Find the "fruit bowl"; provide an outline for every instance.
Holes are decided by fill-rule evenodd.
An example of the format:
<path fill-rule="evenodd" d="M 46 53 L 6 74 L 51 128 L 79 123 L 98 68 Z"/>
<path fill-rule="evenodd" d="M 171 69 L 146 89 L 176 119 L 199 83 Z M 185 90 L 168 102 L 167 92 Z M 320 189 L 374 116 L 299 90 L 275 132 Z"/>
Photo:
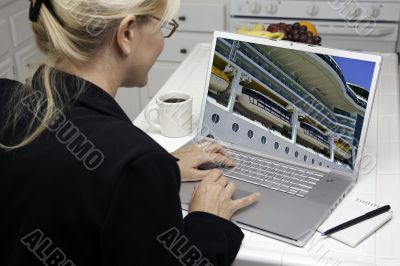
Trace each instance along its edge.
<path fill-rule="evenodd" d="M 263 24 L 259 23 L 252 28 L 246 27 L 240 27 L 237 32 L 238 33 L 243 35 L 247 35 L 259 37 L 274 39 L 280 39 L 278 40 L 284 39 L 285 35 L 283 32 L 275 31 L 277 32 L 271 32 L 267 30 L 265 30 L 265 26 Z"/>
<path fill-rule="evenodd" d="M 266 29 L 263 23 L 257 23 L 253 28 L 245 27 L 240 27 L 237 32 L 240 34 L 266 38 L 282 40 L 288 40 L 290 41 L 304 43 L 317 45 L 321 45 L 322 40 L 317 31 L 315 26 L 311 23 L 307 21 L 301 21 L 293 24 L 279 23 L 274 24 L 270 24 Z"/>
<path fill-rule="evenodd" d="M 321 45 L 322 40 L 317 31 L 315 26 L 311 22 L 305 21 L 302 21 L 292 24 L 281 23 L 277 24 L 270 24 L 267 29 L 267 30 L 271 32 L 279 32 L 284 34 L 286 36 L 282 39 L 297 42 L 317 45 Z"/>

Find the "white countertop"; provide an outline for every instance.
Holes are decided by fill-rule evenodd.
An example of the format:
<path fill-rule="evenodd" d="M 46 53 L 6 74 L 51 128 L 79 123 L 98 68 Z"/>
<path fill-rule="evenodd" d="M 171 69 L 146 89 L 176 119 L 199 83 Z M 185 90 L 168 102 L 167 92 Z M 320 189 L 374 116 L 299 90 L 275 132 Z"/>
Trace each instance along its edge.
<path fill-rule="evenodd" d="M 305 266 L 322 265 L 336 266 L 361 265 L 400 266 L 400 103 L 398 61 L 396 54 L 382 54 L 383 58 L 382 68 L 366 141 L 366 150 L 376 162 L 376 167 L 367 174 L 360 176 L 357 184 L 350 196 L 357 196 L 363 199 L 379 203 L 390 204 L 394 212 L 392 220 L 360 244 L 355 248 L 351 248 L 335 240 L 329 238 L 323 239 L 316 233 L 313 239 L 304 247 L 300 248 L 263 236 L 244 230 L 245 238 L 234 265 L 253 266 L 258 265 L 301 265 Z M 193 114 L 199 118 L 210 51 L 210 44 L 199 44 L 160 90 L 159 93 L 174 90 L 179 90 L 190 92 L 193 96 Z M 194 135 L 182 138 L 175 139 L 163 137 L 155 130 L 149 127 L 142 112 L 133 123 L 143 130 L 169 151 L 173 151 L 192 139 Z M 155 104 L 153 99 L 149 104 Z"/>

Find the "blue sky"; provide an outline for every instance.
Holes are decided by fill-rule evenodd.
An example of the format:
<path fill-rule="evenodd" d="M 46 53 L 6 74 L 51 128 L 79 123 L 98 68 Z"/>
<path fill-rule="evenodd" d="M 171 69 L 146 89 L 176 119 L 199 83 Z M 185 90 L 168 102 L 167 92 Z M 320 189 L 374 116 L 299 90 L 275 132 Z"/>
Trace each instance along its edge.
<path fill-rule="evenodd" d="M 358 85 L 369 91 L 370 89 L 373 75 L 375 66 L 374 62 L 365 61 L 333 56 L 333 58 L 338 64 L 341 69 L 344 76 L 347 82 L 353 83 Z"/>

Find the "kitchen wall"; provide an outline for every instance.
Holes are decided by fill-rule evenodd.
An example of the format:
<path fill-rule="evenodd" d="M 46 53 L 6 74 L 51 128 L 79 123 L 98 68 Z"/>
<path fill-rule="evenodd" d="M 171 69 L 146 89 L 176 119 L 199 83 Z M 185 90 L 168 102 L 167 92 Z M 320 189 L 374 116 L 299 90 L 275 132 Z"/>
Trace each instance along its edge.
<path fill-rule="evenodd" d="M 212 37 L 213 30 L 225 30 L 227 27 L 227 0 L 182 0 L 182 7 L 177 20 L 180 25 L 179 29 L 171 39 L 166 39 L 166 43 L 164 51 L 149 74 L 149 84 L 144 88 L 121 88 L 118 93 L 116 99 L 128 115 L 132 120 L 139 114 L 142 109 L 191 51 L 198 42 L 210 42 Z M 33 74 L 39 64 L 43 62 L 45 58 L 39 51 L 34 41 L 33 35 L 28 17 L 29 13 L 29 2 L 26 0 L 0 0 L 0 78 L 7 78 L 16 79 L 23 82 Z"/>
<path fill-rule="evenodd" d="M 178 30 L 171 39 L 166 39 L 164 51 L 159 58 L 149 74 L 149 84 L 144 88 L 121 88 L 118 93 L 116 99 L 128 115 L 132 120 L 136 117 L 149 101 L 168 79 L 195 46 L 198 42 L 211 42 L 212 38 L 212 32 L 215 30 L 228 30 L 230 27 L 229 0 L 182 0 L 182 6 L 177 19 L 180 26 Z M 38 50 L 34 42 L 29 19 L 28 20 L 29 2 L 26 0 L 0 0 L 0 33 L 2 37 L 0 39 L 0 78 L 3 77 L 16 79 L 23 81 L 29 77 L 35 70 L 38 65 L 45 58 Z"/>

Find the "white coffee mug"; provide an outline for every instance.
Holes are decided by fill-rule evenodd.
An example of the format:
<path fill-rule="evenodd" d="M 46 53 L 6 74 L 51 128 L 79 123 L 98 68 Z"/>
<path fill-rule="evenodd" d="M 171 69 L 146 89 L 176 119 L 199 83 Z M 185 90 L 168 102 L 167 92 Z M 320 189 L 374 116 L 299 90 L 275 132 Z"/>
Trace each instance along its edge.
<path fill-rule="evenodd" d="M 181 137 L 189 135 L 192 131 L 192 96 L 186 93 L 177 91 L 174 91 L 159 95 L 156 99 L 156 104 L 150 106 L 145 110 L 144 114 L 146 119 L 150 125 L 161 132 L 161 134 L 167 137 Z M 152 112 L 156 112 L 158 117 L 158 121 L 154 121 L 151 116 Z"/>

